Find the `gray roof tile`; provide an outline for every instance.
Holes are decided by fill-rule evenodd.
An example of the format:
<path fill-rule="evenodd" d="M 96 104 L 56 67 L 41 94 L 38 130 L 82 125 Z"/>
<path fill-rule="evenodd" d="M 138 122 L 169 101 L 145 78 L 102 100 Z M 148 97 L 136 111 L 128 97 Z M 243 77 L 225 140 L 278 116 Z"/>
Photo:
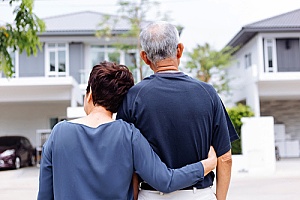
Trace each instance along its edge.
<path fill-rule="evenodd" d="M 228 46 L 242 46 L 247 43 L 250 39 L 260 32 L 271 32 L 296 31 L 300 31 L 300 9 L 299 9 L 279 15 L 269 18 L 256 22 L 246 25 L 235 35 L 227 45 Z"/>
<path fill-rule="evenodd" d="M 256 22 L 248 25 L 244 26 L 246 28 L 283 28 L 292 27 L 290 28 L 296 27 L 300 27 L 300 9 L 299 9 L 286 13 L 273 17 Z"/>
<path fill-rule="evenodd" d="M 84 11 L 86 12 L 81 12 L 62 15 L 45 18 L 43 18 L 46 25 L 46 31 L 41 35 L 46 35 L 51 33 L 52 35 L 56 33 L 59 34 L 63 32 L 66 34 L 84 34 L 82 33 L 89 34 L 87 33 L 93 34 L 99 28 L 98 26 L 101 21 L 105 18 L 106 14 L 88 11 Z M 130 29 L 130 25 L 129 22 L 116 16 L 111 15 L 111 19 L 107 22 L 110 26 L 113 25 L 113 31 L 118 32 L 126 31 Z M 118 23 L 113 23 L 115 19 Z"/>

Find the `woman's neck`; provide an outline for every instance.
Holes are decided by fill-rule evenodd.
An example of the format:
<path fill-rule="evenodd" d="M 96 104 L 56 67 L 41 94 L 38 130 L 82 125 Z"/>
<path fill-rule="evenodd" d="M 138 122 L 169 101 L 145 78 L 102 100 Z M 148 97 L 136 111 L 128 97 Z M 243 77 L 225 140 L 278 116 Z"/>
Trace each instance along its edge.
<path fill-rule="evenodd" d="M 105 109 L 104 107 L 100 106 L 96 106 L 91 109 L 87 116 L 73 120 L 70 122 L 78 123 L 86 125 L 90 127 L 94 127 L 95 128 L 102 124 L 107 123 L 114 121 L 112 118 L 112 115 L 113 113 Z"/>

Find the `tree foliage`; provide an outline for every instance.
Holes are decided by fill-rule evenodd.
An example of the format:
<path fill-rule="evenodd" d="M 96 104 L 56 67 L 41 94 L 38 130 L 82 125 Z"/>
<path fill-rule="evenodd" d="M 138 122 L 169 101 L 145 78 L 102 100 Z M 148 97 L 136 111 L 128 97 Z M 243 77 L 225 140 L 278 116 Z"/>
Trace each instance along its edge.
<path fill-rule="evenodd" d="M 228 46 L 219 51 L 213 50 L 207 42 L 203 46 L 199 45 L 190 52 L 187 53 L 188 60 L 187 64 L 187 68 L 196 73 L 196 78 L 202 81 L 210 83 L 214 86 L 218 93 L 228 93 L 229 89 L 228 84 L 230 80 L 227 77 L 225 69 L 233 60 L 232 55 L 238 48 L 233 48 Z"/>
<path fill-rule="evenodd" d="M 12 60 L 10 54 L 9 49 L 13 51 L 13 52 L 17 50 L 21 53 L 24 51 L 26 52 L 28 56 L 32 54 L 36 55 L 38 50 L 41 49 L 41 44 L 37 35 L 39 32 L 43 32 L 45 30 L 45 26 L 44 22 L 35 15 L 32 10 L 33 8 L 33 0 L 22 0 L 20 4 L 14 9 L 13 13 L 15 16 L 14 20 L 14 24 L 7 23 L 4 25 L 0 25 L 0 69 L 7 77 L 11 77 L 14 72 L 14 68 Z M 11 7 L 13 2 L 18 0 L 10 0 L 9 3 Z"/>
<path fill-rule="evenodd" d="M 139 35 L 142 27 L 145 22 L 147 22 L 147 15 L 154 7 L 156 10 L 159 5 L 158 1 L 144 0 L 137 1 L 131 0 L 119 0 L 118 3 L 119 8 L 117 12 L 119 14 L 116 16 L 110 15 L 106 15 L 103 19 L 99 24 L 99 28 L 96 33 L 96 36 L 109 39 L 115 36 L 114 32 L 114 28 L 117 23 L 121 20 L 127 21 L 130 25 L 130 30 L 117 36 L 120 39 L 113 45 L 118 49 L 127 52 L 137 51 L 140 52 L 141 48 L 139 39 Z M 140 75 L 139 79 L 142 80 L 145 75 L 145 73 L 142 60 L 138 59 L 136 54 L 132 53 L 130 55 L 134 66 L 127 66 L 131 69 L 138 69 Z M 161 13 L 156 12 L 156 19 L 161 18 L 159 19 L 165 20 L 169 17 L 165 15 L 165 16 L 161 17 Z M 131 43 L 126 43 L 124 39 L 131 39 Z"/>
<path fill-rule="evenodd" d="M 241 120 L 244 117 L 250 117 L 254 116 L 254 112 L 252 111 L 250 107 L 242 104 L 238 104 L 237 106 L 227 109 L 227 111 L 232 122 L 240 138 L 241 138 L 241 132 L 241 128 L 243 124 Z M 241 143 L 241 139 L 240 140 L 234 141 L 232 144 L 232 153 L 235 154 L 241 154 L 242 152 Z"/>

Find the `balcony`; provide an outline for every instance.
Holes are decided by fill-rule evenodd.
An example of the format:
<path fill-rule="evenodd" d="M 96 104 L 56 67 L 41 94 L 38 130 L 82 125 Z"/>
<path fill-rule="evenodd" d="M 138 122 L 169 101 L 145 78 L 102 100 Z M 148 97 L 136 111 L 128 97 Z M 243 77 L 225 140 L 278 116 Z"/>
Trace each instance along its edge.
<path fill-rule="evenodd" d="M 3 78 L 0 79 L 0 93 L 2 94 L 0 97 L 0 103 L 11 102 L 42 102 L 65 101 L 70 101 L 70 105 L 73 106 L 82 105 L 82 97 L 79 86 L 73 77 L 35 77 L 27 78 L 13 78 L 9 79 Z"/>

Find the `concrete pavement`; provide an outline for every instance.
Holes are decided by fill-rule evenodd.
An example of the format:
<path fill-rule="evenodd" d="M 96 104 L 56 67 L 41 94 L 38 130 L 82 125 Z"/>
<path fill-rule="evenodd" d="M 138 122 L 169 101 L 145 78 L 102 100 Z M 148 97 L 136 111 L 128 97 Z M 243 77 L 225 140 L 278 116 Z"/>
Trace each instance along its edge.
<path fill-rule="evenodd" d="M 35 167 L 27 167 L 16 170 L 1 170 L 0 173 L 0 199 L 3 200 L 33 200 L 37 198 L 38 184 L 39 168 L 34 166 Z"/>
<path fill-rule="evenodd" d="M 268 175 L 259 177 L 258 176 L 243 174 L 233 174 L 228 196 L 228 200 L 300 200 L 300 158 L 295 159 L 286 159 L 276 162 L 276 173 L 272 175 Z M 32 200 L 36 199 L 38 188 L 38 183 L 39 167 L 28 167 L 17 170 L 0 170 L 0 200 Z"/>
<path fill-rule="evenodd" d="M 259 176 L 243 174 L 233 174 L 228 196 L 228 200 L 300 200 L 300 159 L 298 158 L 296 159 L 283 159 L 276 162 L 276 172 L 271 175 L 265 175 Z"/>

